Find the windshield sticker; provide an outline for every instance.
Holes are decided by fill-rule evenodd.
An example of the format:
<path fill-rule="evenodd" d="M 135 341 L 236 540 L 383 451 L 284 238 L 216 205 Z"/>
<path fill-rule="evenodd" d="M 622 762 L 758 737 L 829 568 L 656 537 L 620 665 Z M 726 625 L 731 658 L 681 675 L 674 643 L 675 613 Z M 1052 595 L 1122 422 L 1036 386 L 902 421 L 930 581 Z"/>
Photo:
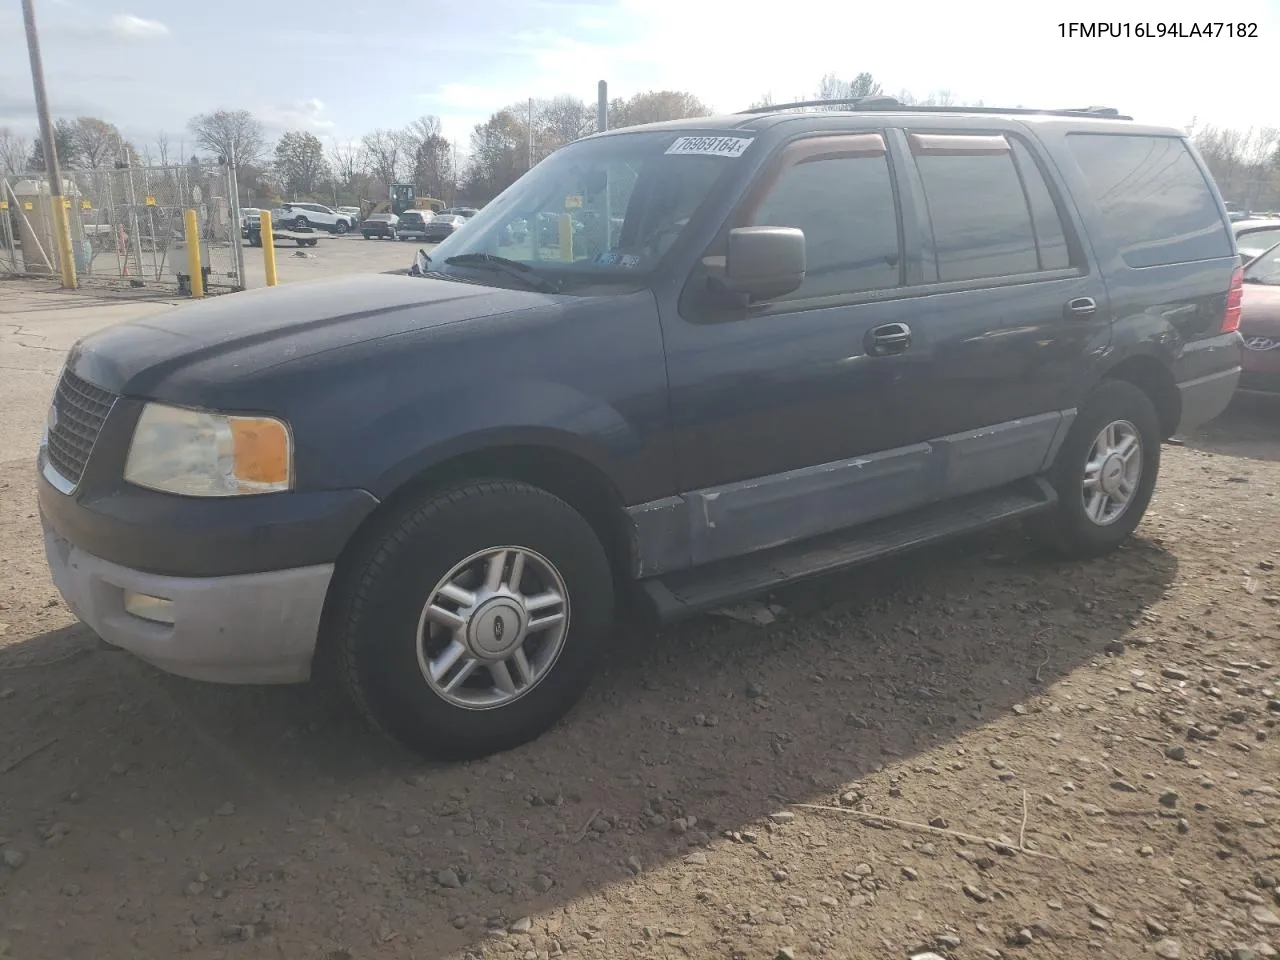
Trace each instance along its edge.
<path fill-rule="evenodd" d="M 584 203 L 584 198 L 580 195 L 569 195 L 565 197 L 565 209 L 579 209 L 583 207 Z"/>
<path fill-rule="evenodd" d="M 678 138 L 664 153 L 668 155 L 696 155 L 719 156 L 734 158 L 741 156 L 753 141 L 754 137 L 687 136 Z"/>

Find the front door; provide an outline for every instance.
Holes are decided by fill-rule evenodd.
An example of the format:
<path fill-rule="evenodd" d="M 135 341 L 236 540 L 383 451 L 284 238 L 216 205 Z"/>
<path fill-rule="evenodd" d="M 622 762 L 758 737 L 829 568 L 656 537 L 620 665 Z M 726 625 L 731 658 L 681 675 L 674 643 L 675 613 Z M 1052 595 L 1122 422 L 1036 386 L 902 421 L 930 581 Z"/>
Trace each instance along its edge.
<path fill-rule="evenodd" d="M 927 497 L 929 445 L 902 441 L 905 436 L 924 434 L 910 388 L 922 375 L 909 331 L 898 330 L 907 275 L 904 252 L 919 241 L 913 229 L 905 236 L 885 137 L 880 131 L 800 139 L 785 147 L 751 188 L 725 227 L 756 225 L 799 227 L 807 238 L 807 275 L 800 289 L 767 303 L 746 308 L 722 306 L 700 292 L 723 265 L 724 233 L 689 282 L 677 316 L 663 311 L 679 483 L 695 517 L 690 560 L 699 563 L 744 553 L 906 509 Z"/>

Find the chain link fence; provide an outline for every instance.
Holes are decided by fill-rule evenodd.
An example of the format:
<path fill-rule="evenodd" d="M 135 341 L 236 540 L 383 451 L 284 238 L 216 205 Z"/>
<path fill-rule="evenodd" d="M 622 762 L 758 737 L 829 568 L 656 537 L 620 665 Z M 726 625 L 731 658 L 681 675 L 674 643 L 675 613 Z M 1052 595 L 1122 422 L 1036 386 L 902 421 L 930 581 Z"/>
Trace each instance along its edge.
<path fill-rule="evenodd" d="M 109 286 L 184 293 L 191 289 L 183 211 L 195 208 L 199 225 L 200 258 L 206 291 L 212 294 L 243 289 L 243 256 L 234 171 L 228 166 L 211 163 L 192 163 L 173 166 L 65 171 L 63 189 L 78 277 L 85 286 Z M 7 177 L 0 185 L 0 269 L 19 276 L 58 276 L 58 254 L 48 181 L 39 173 L 21 177 Z"/>

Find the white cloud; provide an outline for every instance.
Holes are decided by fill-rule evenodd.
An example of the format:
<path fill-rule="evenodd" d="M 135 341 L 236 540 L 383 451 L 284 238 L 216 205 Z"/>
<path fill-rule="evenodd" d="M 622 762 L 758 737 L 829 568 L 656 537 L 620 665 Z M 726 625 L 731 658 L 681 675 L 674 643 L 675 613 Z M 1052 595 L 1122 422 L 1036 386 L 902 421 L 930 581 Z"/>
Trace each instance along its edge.
<path fill-rule="evenodd" d="M 295 130 L 309 131 L 317 134 L 329 132 L 336 127 L 335 122 L 325 116 L 326 105 L 316 97 L 304 100 L 280 105 L 266 106 L 257 111 L 257 115 L 267 127 L 280 131 Z"/>
<path fill-rule="evenodd" d="M 130 14 L 118 14 L 111 17 L 108 23 L 108 31 L 118 39 L 131 40 L 144 40 L 160 38 L 169 35 L 170 31 L 166 25 L 158 21 L 147 19 Z"/>

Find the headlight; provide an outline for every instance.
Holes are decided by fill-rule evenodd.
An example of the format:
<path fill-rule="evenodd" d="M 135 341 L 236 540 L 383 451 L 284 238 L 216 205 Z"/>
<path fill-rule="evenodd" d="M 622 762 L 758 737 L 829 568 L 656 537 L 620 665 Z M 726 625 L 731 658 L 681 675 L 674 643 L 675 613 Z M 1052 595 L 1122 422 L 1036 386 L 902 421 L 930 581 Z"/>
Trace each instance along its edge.
<path fill-rule="evenodd" d="M 275 418 L 222 415 L 152 403 L 146 404 L 135 428 L 125 468 L 125 480 L 138 486 L 186 496 L 222 497 L 290 490 L 292 483 L 292 444 L 287 424 Z"/>

